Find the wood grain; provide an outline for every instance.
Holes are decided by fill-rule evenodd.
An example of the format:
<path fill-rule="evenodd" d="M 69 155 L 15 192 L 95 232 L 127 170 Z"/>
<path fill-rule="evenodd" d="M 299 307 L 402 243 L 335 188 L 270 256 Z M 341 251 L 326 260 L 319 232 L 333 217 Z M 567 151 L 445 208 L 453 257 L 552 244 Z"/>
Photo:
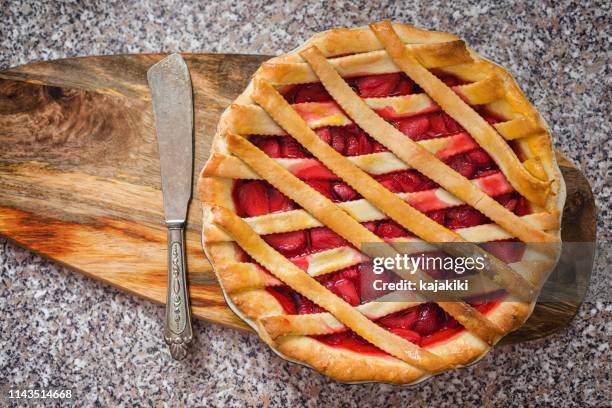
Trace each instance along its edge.
<path fill-rule="evenodd" d="M 158 155 L 145 71 L 165 55 L 151 54 L 77 58 L 31 64 L 0 72 L 0 234 L 19 244 L 95 278 L 159 303 L 165 302 L 166 270 L 166 233 L 163 221 Z M 195 110 L 195 172 L 205 163 L 220 112 L 245 88 L 250 76 L 266 57 L 252 55 L 184 54 L 192 76 Z M 187 262 L 193 313 L 197 317 L 242 329 L 248 328 L 226 306 L 210 265 L 203 255 L 200 242 L 201 218 L 198 203 L 194 200 L 190 207 L 187 232 Z M 568 187 L 568 202 L 564 217 L 563 236 L 565 240 L 592 242 L 595 236 L 595 207 L 588 183 L 569 161 L 560 156 L 560 162 Z M 506 338 L 505 342 L 523 341 L 545 336 L 566 326 L 576 313 L 581 298 L 576 301 L 539 303 L 527 324 Z M 590 270 L 554 271 L 567 279 L 569 274 L 587 288 Z"/>

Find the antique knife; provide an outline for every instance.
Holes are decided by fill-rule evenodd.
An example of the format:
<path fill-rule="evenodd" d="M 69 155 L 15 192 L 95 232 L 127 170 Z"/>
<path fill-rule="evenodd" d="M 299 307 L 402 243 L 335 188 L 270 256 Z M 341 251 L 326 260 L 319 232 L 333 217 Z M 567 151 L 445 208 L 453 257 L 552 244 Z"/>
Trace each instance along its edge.
<path fill-rule="evenodd" d="M 193 106 L 191 81 L 187 66 L 180 54 L 175 53 L 157 63 L 148 70 L 147 76 L 152 98 L 160 159 L 163 200 L 166 225 L 168 229 L 168 279 L 164 338 L 174 359 L 181 360 L 187 355 L 188 347 L 193 338 L 187 284 L 185 264 L 184 231 L 188 205 L 192 192 L 193 158 Z"/>

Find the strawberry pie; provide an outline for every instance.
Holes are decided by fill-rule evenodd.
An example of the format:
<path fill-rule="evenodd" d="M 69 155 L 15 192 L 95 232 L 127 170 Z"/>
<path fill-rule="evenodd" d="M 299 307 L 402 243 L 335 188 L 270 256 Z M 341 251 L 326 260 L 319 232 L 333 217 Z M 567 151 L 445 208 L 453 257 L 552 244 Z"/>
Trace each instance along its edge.
<path fill-rule="evenodd" d="M 336 29 L 316 35 L 295 51 L 263 63 L 247 88 L 222 114 L 210 157 L 199 179 L 199 195 L 204 211 L 203 243 L 230 306 L 279 354 L 344 382 L 374 381 L 409 384 L 480 359 L 505 335 L 520 326 L 530 315 L 539 289 L 557 262 L 558 251 L 536 251 L 527 244 L 559 244 L 560 224 L 565 196 L 564 183 L 553 152 L 549 129 L 506 70 L 478 55 L 456 36 L 384 21 L 360 28 Z M 363 267 L 372 257 L 398 255 L 406 242 L 432 245 L 428 254 L 445 254 L 447 244 L 462 244 L 462 250 L 484 257 L 487 268 L 464 276 L 471 279 L 477 276 L 493 285 L 486 293 L 446 299 L 428 297 L 381 299 L 390 294 L 373 291 L 372 280 L 391 281 L 399 277 L 393 270 L 374 276 Z M 454 272 L 434 268 L 421 271 L 431 279 L 454 279 Z"/>

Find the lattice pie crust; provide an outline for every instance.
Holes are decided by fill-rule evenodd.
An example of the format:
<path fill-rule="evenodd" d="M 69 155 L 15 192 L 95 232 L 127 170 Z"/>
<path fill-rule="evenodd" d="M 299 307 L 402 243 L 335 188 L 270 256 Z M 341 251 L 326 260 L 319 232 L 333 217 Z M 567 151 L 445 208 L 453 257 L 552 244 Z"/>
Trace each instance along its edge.
<path fill-rule="evenodd" d="M 476 54 L 454 35 L 421 30 L 404 24 L 383 22 L 360 28 L 332 30 L 318 34 L 294 51 L 263 63 L 244 92 L 223 112 L 209 159 L 198 183 L 204 213 L 203 244 L 231 306 L 256 329 L 261 338 L 284 357 L 306 364 L 335 379 L 346 382 L 375 381 L 409 384 L 449 369 L 475 362 L 506 334 L 520 326 L 530 314 L 535 303 L 520 300 L 519 294 L 536 293 L 556 263 L 557 252 L 527 249 L 520 259 L 507 264 L 492 256 L 488 278 L 505 290 L 505 299 L 486 311 L 464 301 L 437 302 L 439 309 L 465 329 L 428 346 L 401 335 L 380 323 L 384 317 L 417 307 L 428 300 L 352 303 L 315 279 L 356 265 L 362 258 L 359 250 L 364 242 L 380 243 L 376 253 L 365 256 L 394 255 L 400 242 L 484 242 L 514 239 L 529 243 L 555 243 L 560 241 L 560 220 L 566 190 L 555 159 L 548 128 L 507 71 Z M 237 180 L 264 180 L 296 204 L 293 209 L 254 216 L 238 215 L 233 189 Z M 290 260 L 261 236 L 323 227 L 335 232 L 345 244 Z M 418 92 L 386 97 L 361 97 L 348 81 L 353 78 L 400 72 L 413 82 Z M 459 131 L 445 136 L 413 140 L 390 122 L 441 111 L 456 122 Z M 321 129 L 356 125 L 383 148 L 367 154 L 343 154 L 321 136 Z M 488 154 L 498 169 L 480 177 L 466 178 L 445 159 L 479 148 Z M 479 212 L 489 221 L 475 226 L 452 228 L 431 218 L 431 211 L 468 205 Z M 392 192 L 378 176 L 414 169 L 435 183 L 429 190 Z M 271 157 L 253 142 L 251 135 L 294 139 L 309 154 L 305 157 Z M 343 181 L 355 192 L 355 199 L 334 200 L 312 187 L 302 175 L 306 173 Z M 289 103 L 285 94 L 296 84 L 320 82 L 334 101 Z M 319 307 L 318 313 L 290 313 L 269 289 L 282 286 Z M 380 353 L 369 353 L 319 340 L 348 330 Z M 496 199 L 499 194 L 520 194 L 532 211 L 521 215 Z M 389 218 L 411 234 L 381 239 L 375 226 Z M 460 85 L 449 85 L 440 79 L 445 75 L 460 79 Z M 501 119 L 492 123 L 480 114 L 485 111 Z"/>

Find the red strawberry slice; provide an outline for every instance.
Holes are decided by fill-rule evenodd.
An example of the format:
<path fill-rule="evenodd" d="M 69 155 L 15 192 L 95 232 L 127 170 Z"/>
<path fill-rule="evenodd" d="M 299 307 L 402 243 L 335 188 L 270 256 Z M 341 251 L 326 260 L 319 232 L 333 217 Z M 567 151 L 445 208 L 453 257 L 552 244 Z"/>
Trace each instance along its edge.
<path fill-rule="evenodd" d="M 252 217 L 266 214 L 270 212 L 267 191 L 268 189 L 266 184 L 263 181 L 255 180 L 253 181 L 247 181 L 238 186 L 237 202 L 239 207 L 247 217 Z"/>
<path fill-rule="evenodd" d="M 348 331 L 350 332 L 347 332 L 347 338 L 350 339 L 359 344 L 366 345 L 373 347 L 369 342 L 361 337 L 356 333 L 352 331 Z"/>
<path fill-rule="evenodd" d="M 385 152 L 389 150 L 383 145 L 377 141 L 373 140 L 375 141 L 372 141 L 372 153 Z"/>
<path fill-rule="evenodd" d="M 446 210 L 435 210 L 437 211 L 432 211 L 428 213 L 427 212 L 427 216 L 439 224 L 444 225 L 445 225 L 446 214 Z"/>
<path fill-rule="evenodd" d="M 414 82 L 411 79 L 404 75 L 402 75 L 398 85 L 394 93 L 392 94 L 395 96 L 399 96 L 408 95 L 413 93 L 414 86 Z"/>
<path fill-rule="evenodd" d="M 375 178 L 379 181 L 380 185 L 381 184 L 386 188 L 391 191 L 395 193 L 402 192 L 402 187 L 400 183 L 395 179 L 394 175 L 390 174 L 379 176 Z"/>
<path fill-rule="evenodd" d="M 334 282 L 330 290 L 339 296 L 348 303 L 352 305 L 352 306 L 356 306 L 360 304 L 360 298 L 358 294 L 355 286 L 351 280 L 343 279 Z"/>
<path fill-rule="evenodd" d="M 414 307 L 403 311 L 397 312 L 382 318 L 378 321 L 387 327 L 392 328 L 411 329 L 416 321 L 418 317 L 419 313 L 419 307 Z"/>
<path fill-rule="evenodd" d="M 365 263 L 359 265 L 359 286 L 361 298 L 364 303 L 380 297 L 392 291 L 390 290 L 382 290 L 378 282 L 375 286 L 375 281 L 380 281 L 384 283 L 393 282 L 396 275 L 391 272 L 385 271 L 381 274 L 375 274 L 373 271 L 373 263 Z"/>
<path fill-rule="evenodd" d="M 397 86 L 400 79 L 399 73 L 375 75 L 359 78 L 356 81 L 360 96 L 364 98 L 385 97 L 391 95 Z"/>
<path fill-rule="evenodd" d="M 479 168 L 487 168 L 492 164 L 492 160 L 490 156 L 481 148 L 479 148 L 467 153 L 466 156 L 467 160 L 469 161 Z"/>
<path fill-rule="evenodd" d="M 323 227 L 321 228 L 315 228 L 310 231 L 310 238 L 311 248 L 316 251 L 330 249 L 346 245 L 346 241 L 344 239 L 328 228 Z"/>
<path fill-rule="evenodd" d="M 482 224 L 486 221 L 486 218 L 478 211 L 472 208 L 463 206 L 447 210 L 447 227 L 453 229 L 470 227 Z"/>
<path fill-rule="evenodd" d="M 446 125 L 442 114 L 438 113 L 430 115 L 429 119 L 430 123 L 430 133 L 434 136 L 439 136 L 443 135 L 447 133 Z"/>
<path fill-rule="evenodd" d="M 269 287 L 265 289 L 269 293 L 274 296 L 275 299 L 280 303 L 284 310 L 288 314 L 297 314 L 297 310 L 295 305 L 291 298 L 291 296 L 288 291 L 288 288 L 284 287 L 272 288 L 274 287 Z"/>
<path fill-rule="evenodd" d="M 422 191 L 431 189 L 439 187 L 438 186 L 438 184 L 432 180 L 427 177 L 423 175 L 421 175 L 423 179 L 423 181 L 421 185 L 419 186 L 419 190 Z"/>
<path fill-rule="evenodd" d="M 273 188 L 269 190 L 269 200 L 270 212 L 277 212 L 288 211 L 294 209 L 295 205 L 292 200 L 291 200 L 282 193 L 276 189 Z"/>
<path fill-rule="evenodd" d="M 284 254 L 295 254 L 305 247 L 306 243 L 306 235 L 305 231 L 293 231 L 293 232 L 269 234 L 262 236 L 265 241 L 274 248 Z"/>
<path fill-rule="evenodd" d="M 329 94 L 321 83 L 315 83 L 313 84 L 306 84 L 298 85 L 297 89 L 294 92 L 294 103 L 315 102 L 321 102 L 333 100 Z"/>
<path fill-rule="evenodd" d="M 395 180 L 399 182 L 402 188 L 402 191 L 407 192 L 413 192 L 418 191 L 421 184 L 423 180 L 420 174 L 417 171 L 411 170 L 400 172 L 396 174 Z"/>
<path fill-rule="evenodd" d="M 325 312 L 325 310 L 307 298 L 300 295 L 298 303 L 297 314 L 308 314 L 321 313 Z"/>
<path fill-rule="evenodd" d="M 337 180 L 338 176 L 333 173 L 317 160 L 313 158 L 308 158 L 298 164 L 294 164 L 290 167 L 290 171 L 297 177 L 303 180 L 317 179 L 330 180 Z"/>
<path fill-rule="evenodd" d="M 346 148 L 345 153 L 346 156 L 355 156 L 359 155 L 359 144 L 358 140 L 356 136 L 348 136 L 345 140 L 346 144 Z"/>
<path fill-rule="evenodd" d="M 432 251 L 430 252 L 423 253 L 424 266 L 421 269 L 428 273 L 432 278 L 436 279 L 440 279 L 445 278 L 447 274 L 447 270 L 442 267 L 447 258 L 451 257 L 445 253 L 441 251 Z M 435 259 L 442 259 L 442 265 L 436 264 Z M 428 261 L 429 258 L 433 261 Z M 438 265 L 440 268 L 438 269 Z"/>
<path fill-rule="evenodd" d="M 278 141 L 276 137 L 253 137 L 250 141 L 270 157 L 277 158 L 281 155 L 280 151 L 280 147 Z"/>
<path fill-rule="evenodd" d="M 325 343 L 332 345 L 343 345 L 347 343 L 347 333 L 345 332 L 340 332 L 342 333 L 337 333 L 321 336 L 318 338 Z"/>
<path fill-rule="evenodd" d="M 376 234 L 380 237 L 384 239 L 389 239 L 408 235 L 403 228 L 395 222 L 391 221 L 383 221 L 377 226 Z"/>
<path fill-rule="evenodd" d="M 400 328 L 393 328 L 395 329 L 390 329 L 391 332 L 415 344 L 419 344 L 421 337 L 419 334 L 411 330 L 404 329 Z"/>
<path fill-rule="evenodd" d="M 396 127 L 403 133 L 409 137 L 413 140 L 417 141 L 422 139 L 426 134 L 430 126 L 430 122 L 426 115 L 423 115 L 418 116 L 400 120 L 396 122 Z"/>
<path fill-rule="evenodd" d="M 343 279 L 348 279 L 353 280 L 359 277 L 359 266 L 353 266 L 348 268 L 347 268 L 340 271 L 336 273 L 335 278 L 336 280 Z"/>
<path fill-rule="evenodd" d="M 492 254 L 499 259 L 506 263 L 510 263 L 519 262 L 523 257 L 526 247 L 524 243 L 514 240 L 508 241 L 497 241 L 484 243 L 481 245 L 484 250 Z"/>
<path fill-rule="evenodd" d="M 341 129 L 344 133 L 345 135 L 358 136 L 362 131 L 359 127 L 354 124 L 352 124 L 344 127 L 340 127 L 337 129 Z"/>
<path fill-rule="evenodd" d="M 450 134 L 464 131 L 464 130 L 458 122 L 457 122 L 447 114 L 443 114 L 443 119 L 447 130 Z"/>
<path fill-rule="evenodd" d="M 532 211 L 531 206 L 527 199 L 521 196 L 519 196 L 518 202 L 515 211 L 516 215 L 521 216 L 527 215 L 531 213 Z"/>
<path fill-rule="evenodd" d="M 344 153 L 346 146 L 345 135 L 338 131 L 332 133 L 331 146 L 339 153 L 344 155 Z"/>
<path fill-rule="evenodd" d="M 503 119 L 492 113 L 486 109 L 483 109 L 479 111 L 479 113 L 489 124 L 493 125 L 495 124 L 503 121 Z"/>
<path fill-rule="evenodd" d="M 351 187 L 347 184 L 342 182 L 338 182 L 333 185 L 332 190 L 337 199 L 342 202 L 354 200 L 358 197 L 358 193 Z"/>
<path fill-rule="evenodd" d="M 448 86 L 451 87 L 463 84 L 463 81 L 459 78 L 453 75 L 441 75 L 438 78 Z"/>
<path fill-rule="evenodd" d="M 358 155 L 363 155 L 372 153 L 372 143 L 369 137 L 365 132 L 361 131 L 357 137 L 358 141 Z"/>
<path fill-rule="evenodd" d="M 496 117 L 490 116 L 486 115 L 488 116 L 484 116 L 484 119 L 491 125 L 493 125 L 499 122 L 499 121 Z"/>
<path fill-rule="evenodd" d="M 488 176 L 494 174 L 498 172 L 498 169 L 494 168 L 492 169 L 479 169 L 475 172 L 474 177 L 479 178 Z"/>
<path fill-rule="evenodd" d="M 281 157 L 286 158 L 304 158 L 308 156 L 304 151 L 302 147 L 297 141 L 290 137 L 283 137 L 280 144 L 281 152 Z"/>
<path fill-rule="evenodd" d="M 328 144 L 330 144 L 332 139 L 332 135 L 330 130 L 327 126 L 322 128 L 316 129 L 315 132 L 320 138 Z"/>
<path fill-rule="evenodd" d="M 451 328 L 458 328 L 462 327 L 457 320 L 452 317 L 447 315 L 446 318 L 447 318 L 446 323 L 446 327 Z"/>
<path fill-rule="evenodd" d="M 510 193 L 497 197 L 497 201 L 507 209 L 512 212 L 514 212 L 516 207 L 518 203 L 518 198 L 515 197 L 514 194 Z"/>
<path fill-rule="evenodd" d="M 444 313 L 436 304 L 428 303 L 423 305 L 419 306 L 418 316 L 415 323 L 414 322 L 413 330 L 422 336 L 427 336 L 437 331 L 442 326 L 444 319 Z"/>
<path fill-rule="evenodd" d="M 363 223 L 363 226 L 367 228 L 370 232 L 375 232 L 375 231 L 377 227 L 377 223 L 374 221 L 370 221 Z"/>
<path fill-rule="evenodd" d="M 304 181 L 308 184 L 313 188 L 326 197 L 326 198 L 333 199 L 331 184 L 329 181 L 321 180 L 306 180 Z"/>
<path fill-rule="evenodd" d="M 493 302 L 489 301 L 474 301 L 472 302 L 468 302 L 469 305 L 473 307 L 481 313 L 486 314 L 498 303 L 494 301 Z"/>
<path fill-rule="evenodd" d="M 469 179 L 474 175 L 476 169 L 474 165 L 466 159 L 465 155 L 458 155 L 460 156 L 455 156 L 450 159 L 447 163 L 448 167 L 449 166 L 459 173 L 465 177 Z"/>

